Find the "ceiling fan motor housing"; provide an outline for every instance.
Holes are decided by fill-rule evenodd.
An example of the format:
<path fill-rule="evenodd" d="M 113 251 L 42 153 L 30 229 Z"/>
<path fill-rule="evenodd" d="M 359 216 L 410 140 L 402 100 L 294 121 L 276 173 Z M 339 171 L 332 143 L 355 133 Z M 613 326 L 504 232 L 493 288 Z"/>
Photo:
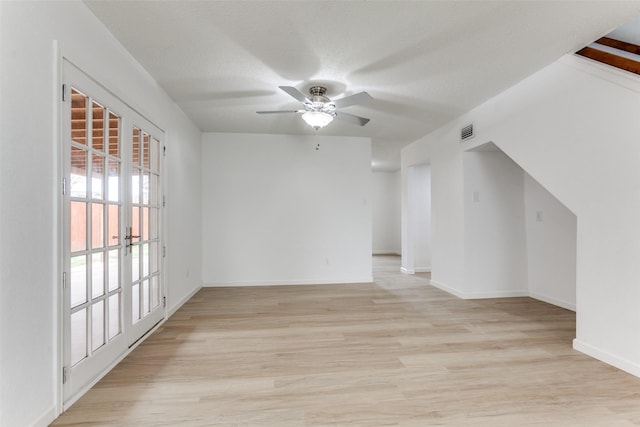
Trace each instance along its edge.
<path fill-rule="evenodd" d="M 326 88 L 321 86 L 312 86 L 311 88 L 310 86 L 309 93 L 313 96 L 315 95 L 320 96 L 324 96 L 324 95 L 326 92 Z"/>
<path fill-rule="evenodd" d="M 328 113 L 334 115 L 336 107 L 334 103 L 325 95 L 326 91 L 326 88 L 321 86 L 312 86 L 309 90 L 310 95 L 309 99 L 310 103 L 306 104 L 311 111 L 320 111 Z"/>

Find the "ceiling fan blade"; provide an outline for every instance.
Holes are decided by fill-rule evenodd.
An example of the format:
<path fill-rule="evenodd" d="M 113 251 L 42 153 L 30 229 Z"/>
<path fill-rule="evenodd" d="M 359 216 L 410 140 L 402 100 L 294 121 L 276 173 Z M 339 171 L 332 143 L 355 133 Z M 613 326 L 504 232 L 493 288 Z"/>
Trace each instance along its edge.
<path fill-rule="evenodd" d="M 300 110 L 281 110 L 279 111 L 258 111 L 255 113 L 262 114 L 272 114 L 291 113 L 295 113 L 304 112 Z"/>
<path fill-rule="evenodd" d="M 343 121 L 362 126 L 366 125 L 370 120 L 371 119 L 361 117 L 346 113 L 342 112 L 336 112 L 335 118 Z"/>
<path fill-rule="evenodd" d="M 332 101 L 338 109 L 352 105 L 359 104 L 366 102 L 372 101 L 374 99 L 366 92 L 361 92 L 356 94 L 344 97 L 344 98 L 333 100 Z"/>
<path fill-rule="evenodd" d="M 279 86 L 279 88 L 301 103 L 305 104 L 310 102 L 304 94 L 303 94 L 295 88 L 290 86 Z"/>

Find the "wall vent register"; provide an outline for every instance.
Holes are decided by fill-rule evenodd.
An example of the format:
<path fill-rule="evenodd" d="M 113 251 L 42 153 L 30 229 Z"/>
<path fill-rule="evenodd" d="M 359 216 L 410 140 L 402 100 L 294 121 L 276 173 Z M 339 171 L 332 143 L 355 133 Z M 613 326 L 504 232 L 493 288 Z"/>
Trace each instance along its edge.
<path fill-rule="evenodd" d="M 471 139 L 475 136 L 473 124 L 469 124 L 469 125 L 462 127 L 460 133 L 460 141 L 462 142 Z"/>

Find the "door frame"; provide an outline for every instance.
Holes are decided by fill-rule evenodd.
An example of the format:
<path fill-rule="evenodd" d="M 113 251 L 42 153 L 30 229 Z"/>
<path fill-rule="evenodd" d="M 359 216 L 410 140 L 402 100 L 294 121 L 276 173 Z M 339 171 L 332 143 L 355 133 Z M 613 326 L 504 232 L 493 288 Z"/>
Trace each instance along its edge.
<path fill-rule="evenodd" d="M 52 114 L 54 165 L 54 178 L 51 183 L 54 196 L 54 205 L 53 216 L 55 235 L 52 243 L 55 260 L 53 285 L 56 286 L 53 312 L 56 320 L 53 325 L 55 341 L 53 360 L 56 371 L 54 376 L 56 395 L 55 401 L 56 417 L 70 407 L 116 366 L 167 320 L 169 311 L 166 302 L 167 291 L 166 250 L 168 238 L 168 230 L 165 207 L 166 189 L 166 149 L 167 131 L 130 105 L 114 92 L 94 78 L 82 67 L 64 55 L 55 39 L 53 45 L 53 73 Z M 124 351 L 91 381 L 79 389 L 77 393 L 65 401 L 65 388 L 63 371 L 65 367 L 65 324 L 67 315 L 63 274 L 66 267 L 65 239 L 66 235 L 65 219 L 66 201 L 62 191 L 65 168 L 66 144 L 64 132 L 65 128 L 65 116 L 64 109 L 67 101 L 63 101 L 64 90 L 67 89 L 70 97 L 70 88 L 65 88 L 65 63 L 75 68 L 98 86 L 120 102 L 134 115 L 141 117 L 161 132 L 160 181 L 162 202 L 159 215 L 161 237 L 159 262 L 160 270 L 160 285 L 162 318 L 136 341 L 126 347 Z M 126 130 L 123 123 L 123 135 Z"/>

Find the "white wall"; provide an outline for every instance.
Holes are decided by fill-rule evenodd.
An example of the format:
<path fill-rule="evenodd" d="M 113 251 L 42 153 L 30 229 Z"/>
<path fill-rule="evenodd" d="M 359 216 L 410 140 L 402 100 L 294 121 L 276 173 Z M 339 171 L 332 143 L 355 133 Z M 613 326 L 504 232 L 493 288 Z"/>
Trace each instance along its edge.
<path fill-rule="evenodd" d="M 417 272 L 431 272 L 431 246 L 432 242 L 431 229 L 431 169 L 429 164 L 421 164 L 410 167 L 407 174 L 407 205 L 408 209 L 406 230 L 407 240 L 406 251 L 403 255 L 401 271 L 410 274 Z"/>
<path fill-rule="evenodd" d="M 576 216 L 554 197 L 528 174 L 524 172 L 524 186 L 526 221 L 527 263 L 527 281 L 530 296 L 574 311 L 576 310 L 576 235 L 577 223 Z"/>
<path fill-rule="evenodd" d="M 233 285 L 365 282 L 372 280 L 371 250 L 372 246 L 372 203 L 371 143 L 369 138 L 205 133 L 202 140 L 202 174 L 204 283 L 211 285 Z"/>
<path fill-rule="evenodd" d="M 373 228 L 372 232 L 373 246 L 373 254 L 401 254 L 400 239 L 400 172 L 373 172 L 372 174 L 372 220 Z"/>
<path fill-rule="evenodd" d="M 0 276 L 0 375 L 2 379 L 0 387 L 0 426 L 47 425 L 56 417 L 60 376 L 58 335 L 60 274 L 58 261 L 59 193 L 60 178 L 57 125 L 60 88 L 58 72 L 61 61 L 54 48 L 54 41 L 58 42 L 59 52 L 166 130 L 169 155 L 167 162 L 168 202 L 166 213 L 168 221 L 168 305 L 173 308 L 187 295 L 201 285 L 201 272 L 200 143 L 200 132 L 80 1 L 2 2 L 0 6 L 0 121 L 0 203 L 2 207 L 0 230 L 2 244 Z M 186 268 L 197 273 L 186 278 Z"/>
<path fill-rule="evenodd" d="M 640 126 L 637 114 L 640 109 L 640 77 L 597 65 L 571 54 L 521 82 L 502 94 L 404 149 L 402 153 L 403 179 L 407 169 L 416 163 L 427 162 L 432 165 L 433 229 L 433 279 L 453 289 L 465 290 L 464 275 L 464 223 L 463 150 L 492 140 L 496 145 L 577 216 L 576 308 L 577 318 L 575 348 L 640 376 L 640 309 L 640 288 L 637 283 L 640 272 L 640 198 L 636 187 L 640 177 L 640 146 L 637 142 Z M 459 129 L 470 121 L 476 126 L 476 136 L 472 143 L 459 144 Z M 407 199 L 403 188 L 403 217 Z"/>
<path fill-rule="evenodd" d="M 2 148 L 4 140 L 2 130 L 4 128 L 3 123 L 3 117 L 1 113 L 4 106 L 2 99 L 4 99 L 2 92 L 5 84 L 4 76 L 4 68 L 2 64 L 5 52 L 4 45 L 2 41 L 3 34 L 1 30 L 3 26 L 3 9 L 0 4 L 0 234 L 2 229 L 3 219 L 3 201 L 2 192 L 3 188 L 2 181 L 2 164 L 3 166 L 2 155 L 3 150 Z M 2 314 L 0 317 L 0 384 L 3 384 L 3 370 L 1 367 L 4 366 L 3 359 L 3 325 Z M 6 269 L 3 262 L 3 240 L 1 233 L 0 235 L 0 272 Z M 2 297 L 3 279 L 3 275 L 0 273 L 0 307 L 4 307 Z M 0 386 L 0 414 L 3 414 L 3 405 L 2 390 Z M 2 421 L 0 416 L 0 425 L 2 425 Z"/>
<path fill-rule="evenodd" d="M 167 299 L 168 313 L 172 314 L 195 292 L 202 287 L 202 210 L 201 187 L 201 132 L 193 128 L 181 128 L 175 124 L 167 132 L 168 143 L 167 154 L 168 172 L 167 181 L 167 227 L 168 231 L 167 242 Z M 177 112 L 179 118 L 182 112 Z"/>
<path fill-rule="evenodd" d="M 640 82 L 638 77 L 613 70 L 609 72 L 578 58 L 569 58 L 556 67 L 536 76 L 531 83 L 545 90 L 535 95 L 533 105 L 519 107 L 528 117 L 536 104 L 548 103 L 554 106 L 540 117 L 558 129 L 552 136 L 547 129 L 541 129 L 521 140 L 503 148 L 507 152 L 576 214 L 578 219 L 577 286 L 577 337 L 574 345 L 579 349 L 640 376 L 640 344 L 636 338 L 640 333 L 640 313 L 637 309 L 640 297 L 637 279 L 640 269 L 640 227 L 638 223 L 640 208 L 637 186 L 640 175 L 637 165 L 640 154 L 637 138 L 640 127 L 637 115 L 640 104 Z M 510 120 L 510 131 L 523 124 L 524 116 Z M 541 159 L 543 152 L 553 152 L 552 158 Z M 511 97 L 518 97 L 523 89 L 512 91 Z"/>
<path fill-rule="evenodd" d="M 410 174 L 416 165 L 429 164 L 431 169 L 431 234 L 432 238 L 431 283 L 450 290 L 463 289 L 464 279 L 464 208 L 463 185 L 462 152 L 457 141 L 453 142 L 444 138 L 453 131 L 458 133 L 459 129 L 452 130 L 452 124 L 438 130 L 419 141 L 404 148 L 401 153 L 402 172 L 401 201 L 401 238 L 403 271 L 411 272 L 413 257 L 413 240 L 409 233 L 411 213 L 409 195 Z"/>
<path fill-rule="evenodd" d="M 575 311 L 576 299 L 576 216 L 493 144 L 489 143 L 463 153 L 464 193 L 464 248 L 465 280 L 462 287 L 455 289 L 447 288 L 436 281 L 435 285 L 463 298 L 478 298 L 518 296 L 530 296 Z"/>
<path fill-rule="evenodd" d="M 527 264 L 524 198 L 524 174 L 521 168 L 499 150 L 491 151 L 465 152 L 463 156 L 464 178 L 464 199 L 465 213 L 464 217 L 465 245 L 465 279 L 462 290 L 465 298 L 500 297 L 527 295 Z"/>

